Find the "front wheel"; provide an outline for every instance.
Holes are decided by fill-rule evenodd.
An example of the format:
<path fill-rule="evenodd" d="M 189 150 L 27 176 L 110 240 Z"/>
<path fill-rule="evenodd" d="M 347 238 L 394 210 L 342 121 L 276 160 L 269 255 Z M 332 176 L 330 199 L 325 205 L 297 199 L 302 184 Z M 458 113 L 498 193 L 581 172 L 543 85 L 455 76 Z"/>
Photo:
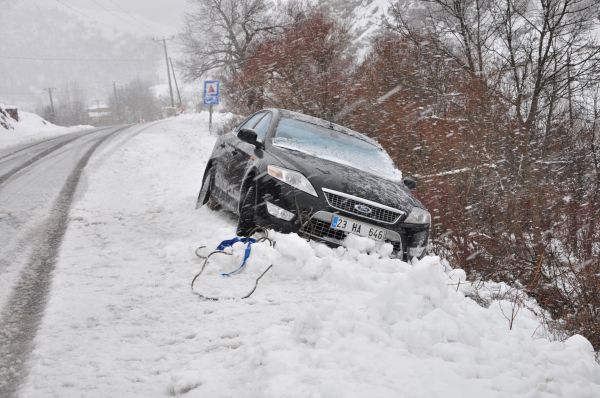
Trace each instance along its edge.
<path fill-rule="evenodd" d="M 240 207 L 238 224 L 237 229 L 237 236 L 249 236 L 252 230 L 256 227 L 255 220 L 255 214 L 257 202 L 256 189 L 254 185 L 251 185 L 244 196 L 244 198 Z"/>

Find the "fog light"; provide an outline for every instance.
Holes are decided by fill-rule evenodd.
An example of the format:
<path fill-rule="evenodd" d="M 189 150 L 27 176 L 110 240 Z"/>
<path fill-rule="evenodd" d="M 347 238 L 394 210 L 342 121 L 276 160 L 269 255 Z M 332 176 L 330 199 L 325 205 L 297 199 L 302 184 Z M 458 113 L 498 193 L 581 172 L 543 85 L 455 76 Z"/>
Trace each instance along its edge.
<path fill-rule="evenodd" d="M 280 207 L 275 205 L 268 201 L 266 201 L 267 209 L 268 213 L 274 217 L 288 221 L 292 220 L 294 216 L 294 214 Z"/>
<path fill-rule="evenodd" d="M 408 253 L 409 257 L 413 257 L 418 258 L 423 254 L 426 248 L 427 247 L 423 246 L 420 245 L 416 247 L 409 247 L 408 249 Z"/>
<path fill-rule="evenodd" d="M 408 254 L 409 258 L 412 257 L 418 258 L 423 255 L 427 248 L 427 239 L 429 234 L 428 230 L 423 230 L 410 234 L 408 238 Z"/>

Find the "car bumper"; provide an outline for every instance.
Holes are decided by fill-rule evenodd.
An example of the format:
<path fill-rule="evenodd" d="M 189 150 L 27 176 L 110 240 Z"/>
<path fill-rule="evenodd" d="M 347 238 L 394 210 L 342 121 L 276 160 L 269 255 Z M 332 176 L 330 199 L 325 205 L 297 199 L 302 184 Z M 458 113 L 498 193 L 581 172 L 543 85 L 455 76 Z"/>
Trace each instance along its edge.
<path fill-rule="evenodd" d="M 371 218 L 358 216 L 332 207 L 327 200 L 323 191 L 317 188 L 319 197 L 312 196 L 266 175 L 258 185 L 258 197 L 262 199 L 256 209 L 256 223 L 261 226 L 274 229 L 286 233 L 295 232 L 302 236 L 334 245 L 340 245 L 347 236 L 347 232 L 331 228 L 332 217 L 336 214 L 358 221 L 376 226 L 386 231 L 384 240 L 393 245 L 394 254 L 406 261 L 412 258 L 421 258 L 425 255 L 429 232 L 429 225 L 406 224 L 400 221 L 389 223 L 380 222 Z M 274 214 L 272 205 L 269 213 L 266 205 L 267 201 L 285 211 Z M 286 217 L 286 212 L 292 213 L 294 217 L 288 221 L 280 217 Z"/>

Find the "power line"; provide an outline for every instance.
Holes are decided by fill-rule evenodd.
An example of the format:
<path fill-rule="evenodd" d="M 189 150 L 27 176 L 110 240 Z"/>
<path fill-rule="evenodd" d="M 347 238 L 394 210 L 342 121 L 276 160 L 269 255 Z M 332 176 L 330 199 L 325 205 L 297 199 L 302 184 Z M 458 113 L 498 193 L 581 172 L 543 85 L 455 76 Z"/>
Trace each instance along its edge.
<path fill-rule="evenodd" d="M 1 59 L 15 60 L 38 61 L 73 61 L 96 62 L 151 62 L 156 61 L 149 59 L 126 59 L 104 58 L 83 58 L 61 57 L 33 57 L 11 56 L 0 56 Z"/>
<path fill-rule="evenodd" d="M 25 97 L 23 96 L 34 97 L 38 97 L 38 98 L 43 94 L 38 94 L 31 92 L 28 93 L 24 92 L 9 92 L 1 91 L 1 88 L 0 90 L 0 96 L 20 96 Z"/>
<path fill-rule="evenodd" d="M 119 18 L 123 18 L 120 15 L 109 9 L 102 4 L 95 0 L 88 0 L 90 1 L 98 7 L 108 13 Z"/>
<path fill-rule="evenodd" d="M 129 23 L 129 20 L 122 15 L 108 8 L 104 5 L 96 0 L 89 0 L 99 8 L 108 13 L 124 21 L 124 22 Z M 119 8 L 123 11 L 120 7 Z M 129 16 L 131 17 L 130 13 Z M 136 20 L 133 21 L 137 22 Z"/>
<path fill-rule="evenodd" d="M 105 23 L 95 18 L 88 15 L 74 7 L 70 5 L 65 3 L 61 0 L 54 0 L 58 3 L 76 13 L 79 15 L 103 25 L 113 30 L 116 30 L 116 28 Z"/>
<path fill-rule="evenodd" d="M 143 20 L 133 15 L 122 7 L 117 3 L 113 0 L 107 0 L 114 6 L 122 12 L 129 16 L 132 20 L 136 21 L 140 26 L 144 26 L 145 28 L 149 29 L 149 32 L 154 32 L 155 28 L 148 24 Z M 94 1 L 96 0 L 91 0 Z"/>

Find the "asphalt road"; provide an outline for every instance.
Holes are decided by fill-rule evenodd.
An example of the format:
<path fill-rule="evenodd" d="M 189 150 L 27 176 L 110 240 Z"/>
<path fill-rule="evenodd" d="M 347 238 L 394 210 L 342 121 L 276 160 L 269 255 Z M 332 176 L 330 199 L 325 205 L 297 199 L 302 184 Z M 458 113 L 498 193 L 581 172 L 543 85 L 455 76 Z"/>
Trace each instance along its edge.
<path fill-rule="evenodd" d="M 76 194 L 82 174 L 90 158 L 99 147 L 116 135 L 130 133 L 132 126 L 119 126 L 76 133 L 0 151 L 0 397 L 16 396 L 19 386 L 27 375 L 27 359 L 40 322 L 43 316 L 56 259 L 68 223 L 69 211 Z"/>

